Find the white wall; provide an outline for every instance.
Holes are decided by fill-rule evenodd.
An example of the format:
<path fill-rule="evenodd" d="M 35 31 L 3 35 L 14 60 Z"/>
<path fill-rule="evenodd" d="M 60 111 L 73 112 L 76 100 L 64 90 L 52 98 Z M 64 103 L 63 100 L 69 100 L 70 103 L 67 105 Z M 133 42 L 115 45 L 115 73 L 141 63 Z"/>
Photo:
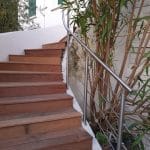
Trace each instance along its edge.
<path fill-rule="evenodd" d="M 58 41 L 60 39 L 67 34 L 62 24 L 62 15 L 61 10 L 57 10 L 52 12 L 51 10 L 58 7 L 58 1 L 56 0 L 37 0 L 36 3 L 37 7 L 36 12 L 36 17 L 34 18 L 34 22 L 39 23 L 41 29 L 32 30 L 28 31 L 22 31 L 6 33 L 0 33 L 0 61 L 6 61 L 8 57 L 9 54 L 23 54 L 23 50 L 26 48 L 37 48 L 41 47 L 42 44 L 47 43 Z"/>
<path fill-rule="evenodd" d="M 62 17 L 61 10 L 57 10 L 52 12 L 51 10 L 57 7 L 58 7 L 58 0 L 37 0 L 36 3 L 37 8 L 36 11 L 36 19 L 34 21 L 40 24 L 40 27 L 43 28 L 52 26 L 57 25 L 62 25 L 62 19 L 61 19 Z"/>
<path fill-rule="evenodd" d="M 63 26 L 59 25 L 55 26 L 43 29 L 39 29 L 27 31 L 23 31 L 4 33 L 0 33 L 0 61 L 7 61 L 9 53 L 10 54 L 22 54 L 25 52 L 22 50 L 29 48 L 40 48 L 42 45 L 43 44 L 47 43 L 56 42 L 58 41 L 66 35 L 66 32 Z"/>

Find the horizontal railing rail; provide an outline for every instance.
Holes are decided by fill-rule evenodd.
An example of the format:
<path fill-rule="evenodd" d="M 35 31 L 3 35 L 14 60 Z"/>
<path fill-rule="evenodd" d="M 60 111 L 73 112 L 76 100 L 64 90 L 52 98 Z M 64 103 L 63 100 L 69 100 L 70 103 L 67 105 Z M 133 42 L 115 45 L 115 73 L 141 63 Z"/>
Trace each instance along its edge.
<path fill-rule="evenodd" d="M 133 90 L 121 79 L 119 79 L 121 78 L 117 75 L 104 63 L 103 62 L 99 57 L 97 57 L 93 51 L 93 50 L 86 46 L 86 44 L 79 39 L 67 26 L 65 22 L 65 15 L 63 10 L 62 21 L 63 19 L 63 24 L 65 28 L 69 33 L 69 34 L 73 36 L 73 38 L 85 48 L 85 52 L 86 51 L 100 64 L 115 78 L 127 91 L 131 92 Z"/>

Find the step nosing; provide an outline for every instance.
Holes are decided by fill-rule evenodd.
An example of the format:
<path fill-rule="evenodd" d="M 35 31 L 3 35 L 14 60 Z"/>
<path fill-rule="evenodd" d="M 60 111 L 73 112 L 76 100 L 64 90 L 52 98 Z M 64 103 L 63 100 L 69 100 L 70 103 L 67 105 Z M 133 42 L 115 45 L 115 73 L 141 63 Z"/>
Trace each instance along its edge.
<path fill-rule="evenodd" d="M 54 66 L 62 66 L 59 64 L 47 64 L 49 63 L 45 64 L 38 63 L 26 62 L 0 62 L 0 65 L 5 64 L 3 65 L 8 65 L 19 64 L 32 65 L 40 65 L 43 66 L 41 65 L 45 66 L 43 65 Z"/>
<path fill-rule="evenodd" d="M 39 48 L 35 49 L 25 49 L 25 51 L 39 51 L 50 50 L 51 51 L 60 50 L 62 49 L 56 48 L 51 48 L 53 49 L 49 48 Z"/>
<path fill-rule="evenodd" d="M 31 103 L 42 102 L 57 101 L 62 101 L 66 100 L 67 101 L 72 99 L 72 97 L 67 95 L 58 95 L 54 96 L 56 95 L 45 96 L 41 95 L 42 96 L 33 96 L 29 97 L 31 96 L 25 97 L 23 97 L 19 98 L 21 97 L 9 98 L 11 97 L 5 98 L 0 98 L 0 105 L 9 105 L 18 104 Z"/>
<path fill-rule="evenodd" d="M 0 84 L 0 88 L 7 87 L 24 87 L 31 86 L 33 87 L 36 86 L 34 87 L 39 86 L 52 86 L 59 85 L 57 86 L 65 85 L 65 83 L 63 82 L 1 82 Z"/>
<path fill-rule="evenodd" d="M 19 57 L 23 58 L 21 57 L 30 58 L 39 58 L 43 59 L 48 58 L 46 59 L 51 59 L 50 56 L 44 56 L 44 57 L 37 56 L 33 56 L 21 55 L 8 55 L 11 57 Z M 60 60 L 60 57 L 58 56 L 51 56 L 52 57 L 58 59 L 59 58 Z"/>
<path fill-rule="evenodd" d="M 10 120 L 0 121 L 0 128 L 3 128 L 15 126 L 24 125 L 38 123 L 47 122 L 60 120 L 72 118 L 76 118 L 81 117 L 81 114 L 78 112 L 70 112 L 66 113 L 56 114 L 44 116 L 36 116 L 32 117 L 20 118 Z"/>
<path fill-rule="evenodd" d="M 77 127 L 79 128 L 65 130 L 65 131 L 58 132 L 54 132 L 50 133 L 52 134 L 48 133 L 44 135 L 42 133 L 40 137 L 40 135 L 28 136 L 24 137 L 22 141 L 21 139 L 21 142 L 17 143 L 16 142 L 15 138 L 14 141 L 13 141 L 1 142 L 0 144 L 4 145 L 2 146 L 4 147 L 6 146 L 8 142 L 10 143 L 9 147 L 13 146 L 17 146 L 21 144 L 32 144 L 34 142 L 43 142 L 49 140 L 55 140 L 62 138 L 64 139 L 65 138 L 64 144 L 68 143 L 72 143 L 73 141 L 76 142 L 91 139 L 91 135 L 90 137 L 88 133 L 86 133 L 86 131 L 81 127 Z M 72 137 L 71 141 L 67 141 L 68 137 Z M 77 137 L 80 135 L 80 141 L 79 138 L 74 138 Z"/>
<path fill-rule="evenodd" d="M 27 74 L 32 75 L 33 73 L 33 75 L 37 74 L 41 74 L 44 75 L 42 74 L 55 75 L 62 75 L 62 73 L 60 72 L 49 72 L 51 71 L 47 72 L 43 72 L 29 71 L 21 71 L 9 70 L 11 71 L 7 70 L 0 70 L 0 74 Z"/>

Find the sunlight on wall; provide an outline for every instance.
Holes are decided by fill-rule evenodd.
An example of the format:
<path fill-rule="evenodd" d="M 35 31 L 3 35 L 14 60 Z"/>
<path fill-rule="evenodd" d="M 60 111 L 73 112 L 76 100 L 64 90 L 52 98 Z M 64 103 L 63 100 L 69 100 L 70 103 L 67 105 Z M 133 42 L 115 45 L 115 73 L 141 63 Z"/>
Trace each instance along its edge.
<path fill-rule="evenodd" d="M 56 0 L 37 0 L 37 18 L 34 20 L 39 23 L 42 28 L 48 27 L 56 25 L 62 25 L 61 12 L 61 10 L 57 10 L 52 12 L 51 10 L 57 7 L 58 7 L 58 1 Z"/>

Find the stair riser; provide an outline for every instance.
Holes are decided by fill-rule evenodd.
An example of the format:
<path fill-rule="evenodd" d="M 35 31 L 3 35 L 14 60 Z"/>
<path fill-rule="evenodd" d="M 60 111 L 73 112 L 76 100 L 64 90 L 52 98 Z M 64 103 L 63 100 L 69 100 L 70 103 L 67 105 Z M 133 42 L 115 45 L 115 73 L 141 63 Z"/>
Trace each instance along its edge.
<path fill-rule="evenodd" d="M 52 81 L 60 81 L 64 80 L 62 78 L 62 74 L 56 74 L 50 75 L 52 74 L 33 74 L 35 73 L 31 74 L 8 74 L 2 73 L 4 74 L 0 74 L 0 82 L 40 82 L 49 81 L 47 82 Z"/>
<path fill-rule="evenodd" d="M 25 55 L 28 56 L 38 56 L 43 57 L 41 56 L 52 57 L 57 57 L 61 58 L 62 54 L 62 50 L 56 50 L 58 49 L 54 50 L 25 50 Z"/>
<path fill-rule="evenodd" d="M 66 43 L 64 42 L 60 43 L 58 43 L 46 44 L 42 46 L 42 48 L 46 48 L 49 49 L 47 48 L 54 49 L 65 49 Z"/>
<path fill-rule="evenodd" d="M 0 115 L 8 115 L 24 113 L 29 113 L 46 112 L 51 112 L 58 111 L 66 109 L 72 108 L 72 101 L 71 99 L 67 99 L 65 100 L 54 100 L 41 102 L 37 102 L 17 104 L 0 105 Z"/>
<path fill-rule="evenodd" d="M 72 143 L 59 146 L 49 147 L 43 148 L 39 150 L 61 150 L 59 149 L 64 150 L 92 150 L 92 140 L 90 139 L 88 139 L 83 141 L 77 142 Z"/>
<path fill-rule="evenodd" d="M 12 62 L 21 62 L 36 63 L 47 64 L 56 65 L 60 65 L 61 61 L 62 60 L 58 57 L 33 57 L 29 56 L 31 57 L 26 56 L 22 56 L 10 55 L 9 57 L 9 61 Z"/>
<path fill-rule="evenodd" d="M 54 132 L 58 131 L 56 132 L 62 131 L 68 129 L 72 129 L 77 128 L 81 126 L 81 118 L 79 117 L 73 117 L 71 118 L 61 119 L 53 121 L 49 121 L 45 122 L 31 124 L 21 125 L 16 126 L 12 127 L 2 128 L 0 130 L 0 140 L 8 139 L 13 138 L 21 137 L 25 136 L 29 134 L 32 135 L 41 133 Z"/>
<path fill-rule="evenodd" d="M 5 63 L 0 63 L 0 70 L 4 70 L 17 71 L 35 71 L 39 72 L 37 71 L 42 72 L 59 72 L 61 71 L 61 67 L 60 65 L 56 65 L 40 64 L 24 64 L 16 63 L 18 64 L 12 63 L 11 64 Z"/>
<path fill-rule="evenodd" d="M 41 86 L 27 86 L 11 87 L 0 87 L 0 97 L 4 97 L 17 96 L 22 96 L 37 95 L 48 94 L 63 93 L 66 91 L 66 87 L 63 85 L 48 85 L 44 86 L 45 85 Z"/>

